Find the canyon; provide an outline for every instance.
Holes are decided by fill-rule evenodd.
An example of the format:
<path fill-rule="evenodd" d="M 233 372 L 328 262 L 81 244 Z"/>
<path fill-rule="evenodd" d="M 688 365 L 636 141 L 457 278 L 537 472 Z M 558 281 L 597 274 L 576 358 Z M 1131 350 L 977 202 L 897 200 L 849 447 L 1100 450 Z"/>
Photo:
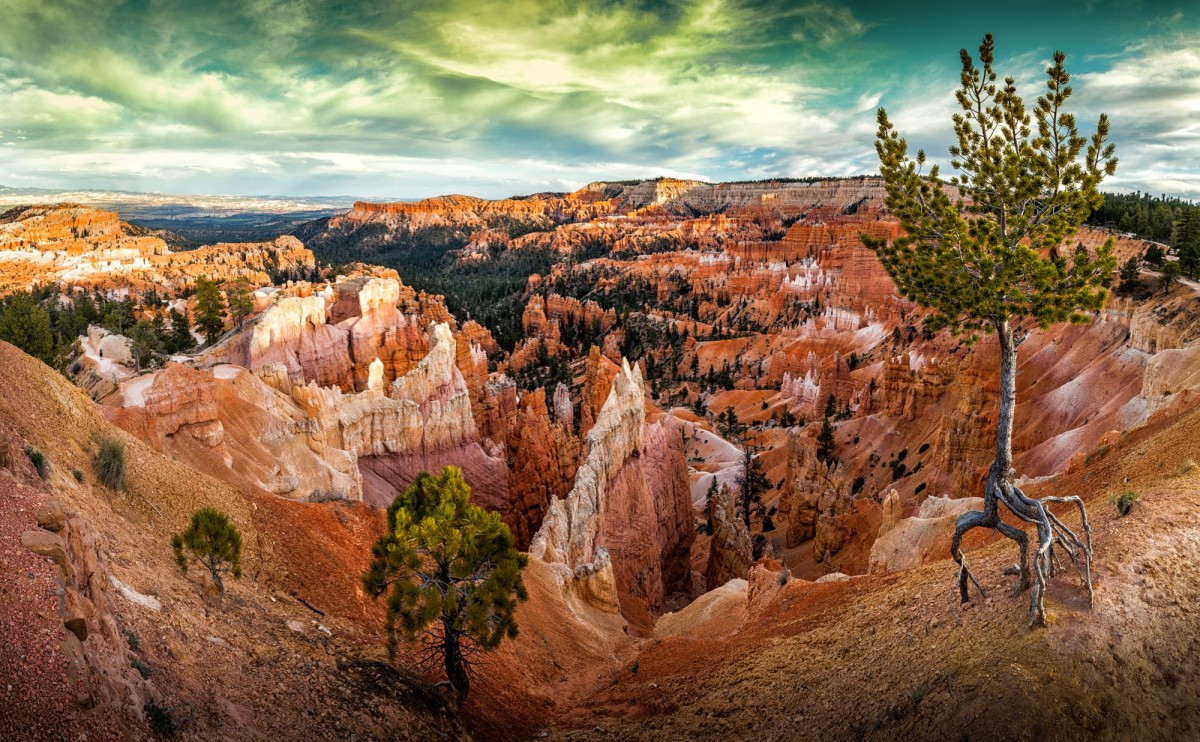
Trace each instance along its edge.
<path fill-rule="evenodd" d="M 954 569 L 947 556 L 955 516 L 977 506 L 993 452 L 1000 369 L 996 343 L 925 331 L 923 310 L 902 297 L 862 237 L 899 237 L 876 178 L 713 184 L 674 179 L 592 184 L 577 191 L 489 201 L 456 195 L 410 203 L 362 204 L 266 242 L 221 243 L 181 252 L 112 213 L 70 204 L 14 208 L 0 217 L 0 295 L 53 285 L 66 303 L 86 290 L 138 299 L 150 290 L 194 312 L 196 278 L 253 287 L 253 312 L 209 345 L 135 370 L 120 335 L 96 329 L 81 345 L 66 378 L 4 344 L 0 358 L 12 387 L 0 393 L 5 517 L 27 524 L 32 553 L 51 558 L 33 599 L 51 605 L 54 579 L 63 585 L 64 655 L 71 695 L 54 701 L 74 725 L 87 723 L 76 697 L 83 693 L 144 731 L 147 703 L 193 709 L 192 734 L 266 737 L 318 687 L 322 735 L 377 734 L 411 724 L 414 736 L 647 738 L 745 732 L 757 737 L 853 737 L 859 723 L 898 737 L 932 722 L 965 729 L 955 692 L 1020 709 L 1021 698 L 970 668 L 1002 654 L 971 639 L 972 630 L 1013 620 L 1021 601 L 997 597 L 963 615 L 948 602 Z M 1031 492 L 1083 493 L 1093 505 L 1100 587 L 1094 628 L 1053 625 L 1054 650 L 1036 638 L 1011 661 L 1079 674 L 1091 689 L 1124 666 L 1142 682 L 1127 698 L 1104 696 L 1129 729 L 1151 728 L 1164 682 L 1181 695 L 1197 689 L 1186 647 L 1122 638 L 1157 631 L 1195 633 L 1194 592 L 1161 593 L 1160 571 L 1196 536 L 1167 515 L 1186 512 L 1200 492 L 1186 463 L 1200 384 L 1200 312 L 1188 285 L 1142 295 L 1119 291 L 1086 324 L 1031 327 L 1019 353 L 1015 473 Z M 459 466 L 477 503 L 498 512 L 530 559 L 519 636 L 492 654 L 461 717 L 408 671 L 382 670 L 382 612 L 358 583 L 387 506 L 418 474 Z M 506 347 L 500 327 L 454 314 L 445 297 L 415 288 L 387 259 L 420 245 L 452 266 L 506 265 L 531 250 L 553 256 L 545 271 L 521 275 L 509 317 L 521 333 Z M 255 576 L 235 586 L 236 607 L 223 616 L 174 569 L 165 542 L 195 503 L 218 504 L 243 528 Z M 88 464 L 99 431 L 127 442 L 134 471 L 125 495 L 69 475 Z M 283 667 L 278 689 L 241 689 L 226 698 L 207 678 L 214 671 L 243 678 L 275 661 Z M 992 535 L 973 534 L 966 546 L 989 567 L 988 594 L 1002 595 L 1003 548 Z M 1128 485 L 1159 507 L 1127 525 L 1103 501 Z M 49 452 L 54 473 L 43 481 L 18 454 L 29 444 Z M 838 701 L 853 681 L 879 692 L 849 712 Z M 1082 616 L 1079 598 L 1064 586 L 1050 597 L 1063 616 Z M 924 665 L 917 635 L 959 648 Z M 744 502 L 746 456 L 761 466 L 763 486 Z M 1071 241 L 1092 252 L 1112 234 L 1087 226 Z M 886 654 L 877 678 L 839 660 Z M 1119 260 L 1142 255 L 1146 242 L 1116 235 Z M 1194 730 L 1197 709 L 1184 703 L 1173 730 Z M 142 651 L 121 643 L 122 627 L 144 636 Z M 1078 715 L 1097 729 L 1104 714 L 1089 705 Z M 138 651 L 156 674 L 128 672 Z M 1177 609 L 1148 618 L 1149 607 L 1174 601 Z M 923 698 L 888 714 L 921 686 Z M 1017 733 L 1001 719 L 993 734 Z M 1193 567 L 1177 579 L 1197 583 Z"/>

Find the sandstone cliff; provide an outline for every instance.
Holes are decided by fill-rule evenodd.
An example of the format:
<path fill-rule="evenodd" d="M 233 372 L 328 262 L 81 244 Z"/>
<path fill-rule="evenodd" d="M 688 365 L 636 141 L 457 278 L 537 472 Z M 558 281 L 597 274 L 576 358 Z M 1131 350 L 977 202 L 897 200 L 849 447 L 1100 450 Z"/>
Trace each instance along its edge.
<path fill-rule="evenodd" d="M 650 425 L 645 423 L 644 392 L 640 370 L 625 363 L 615 377 L 608 397 L 587 437 L 586 455 L 576 475 L 575 484 L 564 499 L 552 498 L 543 524 L 533 540 L 530 554 L 570 571 L 565 580 L 584 583 L 581 592 L 605 594 L 634 625 L 646 626 L 651 616 L 660 612 L 668 595 L 686 588 L 690 581 L 689 552 L 694 533 L 691 502 L 681 437 L 670 417 Z"/>
<path fill-rule="evenodd" d="M 713 590 L 735 579 L 745 579 L 753 560 L 750 534 L 745 524 L 738 516 L 732 494 L 728 488 L 720 488 L 718 495 L 707 504 L 707 513 L 712 529 L 709 553 L 705 571 L 705 582 L 708 589 Z"/>

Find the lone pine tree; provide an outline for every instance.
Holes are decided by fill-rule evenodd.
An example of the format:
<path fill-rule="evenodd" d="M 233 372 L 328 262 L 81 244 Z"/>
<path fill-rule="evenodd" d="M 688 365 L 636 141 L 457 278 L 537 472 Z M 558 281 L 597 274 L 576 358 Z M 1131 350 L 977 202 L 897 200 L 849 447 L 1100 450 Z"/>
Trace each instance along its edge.
<path fill-rule="evenodd" d="M 394 655 L 397 639 L 425 641 L 418 657 L 427 665 L 441 664 L 460 704 L 467 698 L 472 660 L 476 651 L 495 649 L 505 637 L 516 638 L 518 630 L 514 614 L 518 602 L 528 598 L 521 574 L 528 558 L 515 549 L 513 536 L 498 514 L 470 503 L 470 489 L 458 468 L 447 465 L 436 478 L 423 471 L 409 487 L 397 497 L 387 511 L 387 532 L 373 545 L 371 565 L 363 580 L 367 592 L 375 599 L 387 593 L 386 625 L 389 653 Z"/>
<path fill-rule="evenodd" d="M 952 116 L 957 143 L 949 149 L 957 175 L 945 181 L 934 164 L 926 173 L 924 151 L 911 160 L 906 143 L 880 108 L 876 146 L 889 209 L 902 222 L 906 235 L 890 242 L 864 238 L 864 243 L 876 251 L 901 294 L 933 311 L 925 323 L 929 330 L 946 328 L 974 339 L 981 332 L 995 332 L 1001 350 L 1000 393 L 995 459 L 988 472 L 982 510 L 965 513 L 957 522 L 950 551 L 959 566 L 959 590 L 962 602 L 969 600 L 968 579 L 982 592 L 959 548 L 964 534 L 975 528 L 993 528 L 1019 544 L 1019 590 L 1031 589 L 1029 625 L 1045 623 L 1044 591 L 1059 549 L 1072 559 L 1091 599 L 1090 534 L 1085 507 L 1080 497 L 1028 497 L 1012 480 L 1012 442 L 1018 347 L 1032 329 L 1066 321 L 1083 322 L 1103 306 L 1107 293 L 1104 287 L 1116 267 L 1111 238 L 1092 255 L 1080 246 L 1068 261 L 1057 252 L 1103 199 L 1098 184 L 1116 171 L 1115 146 L 1108 142 L 1109 120 L 1101 113 L 1095 132 L 1088 138 L 1079 135 L 1074 115 L 1063 109 L 1072 92 L 1061 51 L 1047 70 L 1046 91 L 1038 98 L 1030 116 L 1011 76 L 996 84 L 993 37 L 988 33 L 979 48 L 979 67 L 966 49 L 961 50 L 961 86 L 955 95 L 962 111 Z M 1020 520 L 1037 526 L 1037 546 L 1029 563 L 1027 533 L 1001 520 L 998 505 L 1002 504 Z M 1048 508 L 1053 503 L 1074 503 L 1081 515 L 1082 539 Z"/>
<path fill-rule="evenodd" d="M 172 537 L 172 546 L 178 566 L 185 574 L 192 562 L 198 563 L 208 571 L 219 594 L 224 595 L 223 575 L 228 574 L 240 579 L 241 534 L 226 514 L 212 508 L 202 508 L 195 512 L 188 529 Z"/>

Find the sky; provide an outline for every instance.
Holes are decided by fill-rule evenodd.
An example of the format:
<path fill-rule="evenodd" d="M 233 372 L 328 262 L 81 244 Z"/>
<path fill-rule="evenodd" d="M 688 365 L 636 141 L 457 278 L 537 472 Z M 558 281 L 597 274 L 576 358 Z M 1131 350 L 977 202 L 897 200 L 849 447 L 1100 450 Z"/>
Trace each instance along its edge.
<path fill-rule="evenodd" d="M 808 2 L 804 0 L 677 0 L 670 2 L 571 0 L 363 0 L 343 4 L 310 0 L 0 0 L 0 184 L 11 187 L 92 188 L 215 194 L 350 195 L 375 199 L 409 199 L 454 192 L 489 197 L 573 189 L 588 182 L 664 175 L 712 181 L 873 173 L 878 169 L 873 146 L 876 108 L 883 105 L 901 132 L 935 159 L 948 161 L 961 46 L 976 50 L 985 31 L 996 35 L 998 72 L 1014 76 L 1029 105 L 1042 89 L 1041 75 L 1056 48 L 1067 52 L 1082 129 L 1107 111 L 1121 162 L 1108 190 L 1140 190 L 1200 199 L 1200 2 L 1008 0 L 1004 2 Z"/>

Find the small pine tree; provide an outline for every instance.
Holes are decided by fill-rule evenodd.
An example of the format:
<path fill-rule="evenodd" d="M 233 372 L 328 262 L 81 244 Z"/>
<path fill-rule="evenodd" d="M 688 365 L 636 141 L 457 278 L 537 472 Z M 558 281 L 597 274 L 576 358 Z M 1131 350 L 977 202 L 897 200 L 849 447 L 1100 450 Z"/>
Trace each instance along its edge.
<path fill-rule="evenodd" d="M 1165 260 L 1160 270 L 1161 274 L 1161 285 L 1164 294 L 1169 292 L 1172 286 L 1178 282 L 1182 271 L 1178 262 Z"/>
<path fill-rule="evenodd" d="M 1165 253 L 1160 246 L 1156 244 L 1152 244 L 1146 251 L 1143 258 L 1145 262 L 1155 267 L 1161 267 L 1165 259 Z"/>
<path fill-rule="evenodd" d="M 182 312 L 172 309 L 169 314 L 170 322 L 170 332 L 169 339 L 166 344 L 167 351 L 171 353 L 186 353 L 195 347 L 196 341 L 191 332 L 191 325 L 186 315 Z"/>
<path fill-rule="evenodd" d="M 374 544 L 372 562 L 362 581 L 368 594 L 377 599 L 387 593 L 387 629 L 389 654 L 394 654 L 398 635 L 408 642 L 424 637 L 423 662 L 442 665 L 461 705 L 469 693 L 472 658 L 476 651 L 495 649 L 505 637 L 514 638 L 519 631 L 513 615 L 518 603 L 528 597 L 521 573 L 529 558 L 516 550 L 511 532 L 497 514 L 470 503 L 470 489 L 457 467 L 446 466 L 437 478 L 422 471 L 408 488 L 397 497 L 387 511 L 387 532 Z"/>
<path fill-rule="evenodd" d="M 717 479 L 714 475 L 706 492 L 705 501 L 706 523 L 706 534 L 711 536 L 713 533 L 712 510 L 711 504 L 714 498 L 718 496 L 719 492 Z"/>
<path fill-rule="evenodd" d="M 762 462 L 757 455 L 758 451 L 755 447 L 746 444 L 742 451 L 741 470 L 736 479 L 743 521 L 748 529 L 750 528 L 751 515 L 754 509 L 761 509 L 761 495 L 772 486 L 766 476 Z"/>
<path fill-rule="evenodd" d="M 150 365 L 163 350 L 160 336 L 151 323 L 141 319 L 129 329 L 128 336 L 130 343 L 130 351 L 135 363 L 136 370 L 140 372 L 144 365 Z"/>
<path fill-rule="evenodd" d="M 253 298 L 251 294 L 249 281 L 243 277 L 239 277 L 228 291 L 228 307 L 230 315 L 239 329 L 243 326 L 245 318 L 253 312 L 254 306 Z"/>
<path fill-rule="evenodd" d="M 1137 282 L 1139 277 L 1139 261 L 1136 256 L 1132 256 L 1122 266 L 1120 273 L 1121 284 L 1122 288 L 1128 288 Z"/>
<path fill-rule="evenodd" d="M 241 535 L 227 515 L 213 508 L 202 508 L 194 513 L 190 527 L 183 532 L 172 537 L 172 545 L 178 566 L 185 574 L 193 561 L 207 569 L 220 595 L 224 593 L 223 575 L 228 574 L 240 579 Z"/>
<path fill-rule="evenodd" d="M 826 463 L 832 463 L 837 460 L 835 454 L 836 446 L 836 442 L 832 425 L 828 416 L 822 420 L 822 425 L 817 440 L 816 455 L 818 459 Z"/>
<path fill-rule="evenodd" d="M 196 307 L 194 313 L 195 326 L 205 335 L 206 342 L 210 345 L 218 339 L 224 330 L 224 320 L 226 313 L 226 304 L 219 288 L 205 277 L 201 275 L 196 282 Z"/>

